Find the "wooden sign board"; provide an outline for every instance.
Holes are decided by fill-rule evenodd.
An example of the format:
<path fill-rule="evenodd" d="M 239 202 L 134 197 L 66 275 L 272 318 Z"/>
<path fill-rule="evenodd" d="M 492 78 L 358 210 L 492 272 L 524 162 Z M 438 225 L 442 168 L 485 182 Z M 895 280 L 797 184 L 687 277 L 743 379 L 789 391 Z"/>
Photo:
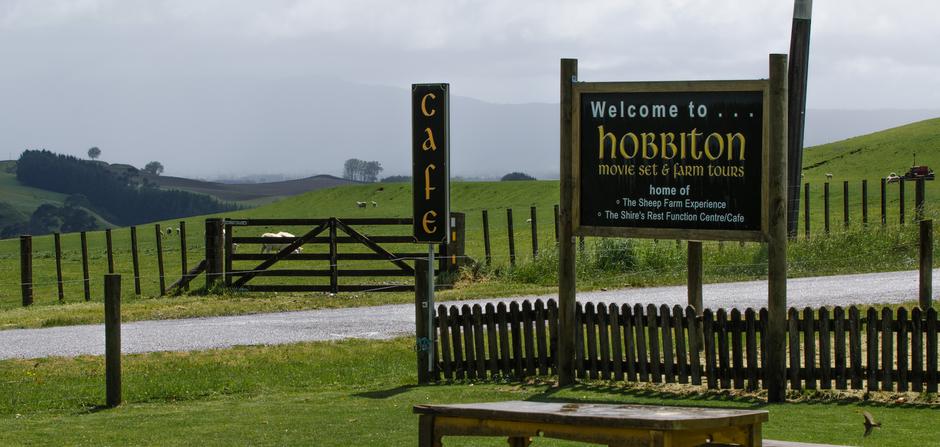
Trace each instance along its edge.
<path fill-rule="evenodd" d="M 746 81 L 654 82 L 618 83 L 574 83 L 572 102 L 572 165 L 574 181 L 573 204 L 573 232 L 578 235 L 701 240 L 766 240 L 767 224 L 769 105 L 767 80 Z"/>
<path fill-rule="evenodd" d="M 412 145 L 413 167 L 412 183 L 413 191 L 413 233 L 416 242 L 433 243 L 446 243 L 450 231 L 449 206 L 449 84 L 413 84 L 412 89 Z"/>

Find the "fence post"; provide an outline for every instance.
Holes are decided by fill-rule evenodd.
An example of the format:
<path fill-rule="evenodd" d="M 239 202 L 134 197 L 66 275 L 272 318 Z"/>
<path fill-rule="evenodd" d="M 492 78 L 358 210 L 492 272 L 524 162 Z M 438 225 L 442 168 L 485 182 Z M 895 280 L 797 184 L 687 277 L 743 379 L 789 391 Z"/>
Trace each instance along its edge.
<path fill-rule="evenodd" d="M 87 237 L 84 231 L 80 233 L 81 247 L 83 277 L 83 281 L 84 301 L 90 301 L 90 280 L 88 258 Z"/>
<path fill-rule="evenodd" d="M 915 197 L 915 212 L 916 220 L 920 221 L 924 219 L 925 193 L 925 178 L 918 178 L 916 182 Z"/>
<path fill-rule="evenodd" d="M 107 406 L 112 408 L 121 404 L 122 400 L 121 377 L 121 318 L 120 314 L 121 302 L 121 275 L 115 274 L 107 274 L 104 283 L 105 293 L 104 302 L 105 324 L 105 334 L 106 400 Z"/>
<path fill-rule="evenodd" d="M 920 308 L 925 311 L 931 308 L 932 304 L 932 280 L 933 242 L 932 219 L 920 220 L 920 272 L 919 279 L 920 283 L 919 290 L 919 300 Z"/>
<path fill-rule="evenodd" d="M 465 227 L 466 217 L 464 213 L 458 212 L 450 212 L 451 226 L 451 232 L 449 239 L 447 253 L 450 258 L 447 264 L 448 266 L 446 270 L 450 273 L 456 273 L 459 267 L 465 264 Z"/>
<path fill-rule="evenodd" d="M 830 193 L 829 195 L 830 187 L 830 183 L 826 182 L 824 185 L 824 229 L 827 236 L 830 232 Z"/>
<path fill-rule="evenodd" d="M 538 250 L 538 244 L 537 221 L 537 210 L 535 206 L 531 206 L 530 209 L 531 231 L 532 233 L 532 247 L 533 259 L 537 258 Z"/>
<path fill-rule="evenodd" d="M 232 285 L 232 276 L 231 274 L 233 262 L 233 256 L 235 248 L 232 238 L 233 238 L 233 226 L 226 221 L 224 221 L 223 231 L 224 237 L 224 256 L 225 260 L 223 269 L 224 281 L 225 287 L 230 288 Z"/>
<path fill-rule="evenodd" d="M 332 216 L 329 221 L 329 245 L 330 267 L 330 285 L 332 294 L 338 293 L 338 262 L 337 231 L 336 218 Z"/>
<path fill-rule="evenodd" d="M 163 255 L 162 242 L 162 232 L 159 224 L 155 224 L 156 247 L 157 253 L 158 272 L 160 296 L 164 296 L 166 292 L 165 283 L 165 276 Z"/>
<path fill-rule="evenodd" d="M 848 228 L 850 223 L 849 208 L 849 181 L 843 181 L 843 207 L 844 227 Z"/>
<path fill-rule="evenodd" d="M 577 78 L 577 59 L 562 59 L 560 74 L 560 182 L 559 236 L 558 303 L 558 346 L 556 352 L 556 364 L 559 386 L 567 386 L 575 383 L 576 344 L 575 339 L 579 329 L 576 323 L 576 283 L 575 248 L 572 230 L 572 209 L 574 189 L 574 181 L 572 163 L 572 125 L 573 83 Z"/>
<path fill-rule="evenodd" d="M 220 283 L 223 268 L 222 265 L 223 260 L 222 239 L 222 220 L 218 218 L 210 218 L 205 220 L 205 248 L 206 270 L 206 286 L 207 292 L 211 290 Z"/>
<path fill-rule="evenodd" d="M 688 306 L 693 307 L 697 316 L 701 318 L 703 311 L 703 294 L 702 290 L 703 278 L 703 264 L 702 241 L 689 241 L 687 245 L 687 290 Z M 704 347 L 703 340 L 703 333 L 699 331 L 694 335 L 697 339 L 696 345 L 700 348 Z M 691 332 L 688 336 L 692 337 Z"/>
<path fill-rule="evenodd" d="M 484 209 L 482 211 L 482 215 L 483 235 L 484 239 L 485 261 L 488 267 L 491 263 L 491 251 L 489 230 L 488 211 Z"/>
<path fill-rule="evenodd" d="M 130 229 L 132 261 L 134 280 L 135 295 L 141 295 L 139 261 L 136 226 L 131 226 Z"/>
<path fill-rule="evenodd" d="M 30 235 L 20 235 L 20 258 L 21 282 L 22 304 L 23 308 L 33 303 L 32 264 L 32 243 Z"/>
<path fill-rule="evenodd" d="M 64 300 L 63 279 L 61 263 L 62 254 L 61 249 L 60 233 L 54 233 L 54 242 L 56 266 L 57 282 L 57 286 L 58 298 L 59 302 L 63 302 Z"/>
<path fill-rule="evenodd" d="M 113 252 L 112 236 L 110 227 L 105 230 L 106 242 L 106 246 L 108 269 L 108 273 L 111 274 L 115 273 L 114 267 Z"/>
<path fill-rule="evenodd" d="M 418 384 L 426 384 L 431 382 L 432 374 L 429 367 L 430 365 L 428 353 L 428 349 L 435 349 L 433 333 L 433 327 L 429 326 L 428 316 L 429 306 L 428 286 L 429 272 L 433 269 L 425 259 L 417 259 L 414 264 L 415 278 L 415 304 L 417 371 Z"/>
<path fill-rule="evenodd" d="M 903 178 L 899 180 L 899 221 L 901 225 L 905 225 L 905 181 Z"/>
<path fill-rule="evenodd" d="M 810 239 L 810 183 L 806 182 L 804 186 L 804 219 L 805 235 L 806 239 Z"/>
<path fill-rule="evenodd" d="M 189 282 L 185 280 L 188 275 L 187 249 L 186 228 L 185 221 L 180 221 L 179 226 L 180 249 L 181 263 L 181 279 L 183 279 L 180 289 L 187 291 L 189 290 Z"/>
<path fill-rule="evenodd" d="M 510 265 L 515 267 L 515 256 L 514 233 L 513 224 L 512 209 L 508 207 L 506 211 L 507 213 L 508 242 L 509 248 Z"/>
<path fill-rule="evenodd" d="M 775 54 L 770 56 L 769 100 L 772 120 L 770 130 L 771 159 L 769 176 L 768 213 L 769 224 L 768 261 L 768 321 L 766 325 L 767 371 L 765 378 L 768 384 L 768 402 L 785 402 L 786 347 L 785 334 L 787 307 L 787 246 L 788 240 L 787 223 L 787 112 L 787 55 Z"/>
<path fill-rule="evenodd" d="M 557 243 L 559 239 L 559 205 L 555 204 L 553 208 L 554 214 L 554 228 L 555 242 Z"/>
<path fill-rule="evenodd" d="M 863 179 L 861 184 L 862 192 L 862 222 L 865 227 L 868 223 L 868 193 L 867 180 Z"/>
<path fill-rule="evenodd" d="M 880 199 L 881 215 L 881 225 L 885 226 L 887 221 L 886 200 L 886 179 L 881 177 L 880 182 L 880 187 L 881 195 Z"/>

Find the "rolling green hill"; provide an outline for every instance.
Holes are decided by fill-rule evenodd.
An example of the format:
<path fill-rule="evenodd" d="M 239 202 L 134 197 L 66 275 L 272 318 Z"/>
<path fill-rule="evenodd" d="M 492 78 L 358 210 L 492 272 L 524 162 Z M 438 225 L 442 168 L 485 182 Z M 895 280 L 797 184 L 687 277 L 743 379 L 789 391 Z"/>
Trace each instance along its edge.
<path fill-rule="evenodd" d="M 862 218 L 862 181 L 867 179 L 869 222 L 878 222 L 880 218 L 880 179 L 892 173 L 902 175 L 913 165 L 915 152 L 917 165 L 926 165 L 936 170 L 940 168 L 940 117 L 806 149 L 804 153 L 803 168 L 803 183 L 810 183 L 812 216 L 811 228 L 814 232 L 823 229 L 823 191 L 827 178 L 826 174 L 833 174 L 830 183 L 831 220 L 833 224 L 841 226 L 843 221 L 843 182 L 849 182 L 849 198 L 850 220 L 858 223 Z M 889 209 L 887 218 L 889 222 L 898 222 L 899 183 L 889 183 L 886 187 L 886 200 Z M 905 186 L 905 207 L 908 220 L 913 214 L 914 185 L 907 182 Z M 926 202 L 931 203 L 934 198 L 940 200 L 940 184 L 936 181 L 926 181 Z M 801 212 L 804 205 L 801 201 Z"/>
<path fill-rule="evenodd" d="M 915 152 L 917 164 L 930 166 L 940 170 L 940 117 L 906 125 L 870 134 L 810 148 L 805 151 L 803 165 L 804 181 L 816 183 L 824 182 L 826 173 L 833 174 L 832 181 L 869 179 L 869 181 L 887 176 L 891 171 L 901 175 L 913 164 Z"/>
<path fill-rule="evenodd" d="M 904 172 L 911 161 L 907 148 L 917 148 L 919 163 L 940 166 L 940 153 L 933 148 L 940 134 L 940 118 L 809 149 L 805 153 L 805 181 L 811 183 L 811 201 L 814 232 L 821 232 L 822 211 L 821 186 L 827 172 L 832 173 L 831 219 L 835 228 L 841 228 L 841 181 L 850 180 L 850 207 L 852 226 L 861 221 L 859 180 L 869 179 L 869 221 L 877 222 L 879 195 L 877 179 L 891 171 Z M 553 208 L 558 201 L 558 181 L 522 181 L 518 182 L 455 182 L 452 186 L 452 210 L 467 213 L 467 253 L 478 260 L 484 257 L 481 210 L 488 209 L 493 262 L 498 265 L 508 265 L 507 207 L 513 209 L 516 254 L 520 264 L 532 258 L 529 207 L 537 207 L 538 240 L 541 247 L 551 246 L 554 241 Z M 409 183 L 349 185 L 310 192 L 259 207 L 220 215 L 228 218 L 408 217 L 411 211 L 411 187 Z M 34 237 L 34 262 L 37 302 L 52 303 L 56 292 L 52 237 Z M 17 240 L 1 240 L 0 246 L 0 293 L 0 308 L 15 307 L 19 297 Z M 155 296 L 158 289 L 154 228 L 148 224 L 138 227 L 143 296 Z M 75 233 L 62 236 L 66 301 L 79 301 L 82 295 L 79 238 Z M 93 232 L 88 234 L 93 298 L 100 299 L 102 274 L 106 272 L 104 232 Z M 205 216 L 186 218 L 189 267 L 203 258 L 203 233 Z M 116 272 L 127 274 L 131 272 L 129 229 L 114 229 L 114 239 Z M 163 239 L 167 284 L 180 277 L 180 240 L 174 235 Z M 287 231 L 300 235 L 310 227 L 251 227 L 234 229 L 237 236 L 256 236 L 269 231 Z M 897 184 L 889 184 L 888 191 L 889 224 L 897 225 Z M 368 234 L 410 234 L 410 227 L 359 229 Z M 391 249 L 401 252 L 422 252 L 424 248 L 411 244 L 401 244 Z M 934 196 L 940 200 L 940 190 L 936 182 L 928 182 L 928 204 Z M 913 186 L 909 185 L 906 203 L 909 217 L 913 206 Z M 368 250 L 361 246 L 343 245 L 340 252 Z M 133 295 L 133 280 L 127 279 L 123 285 L 129 297 Z M 243 252 L 257 251 L 260 247 L 247 245 L 239 249 Z M 179 227 L 179 220 L 161 223 L 164 227 Z M 316 252 L 324 247 L 308 247 L 305 252 Z M 675 244 L 660 244 L 660 250 L 667 250 Z M 365 209 L 357 207 L 356 202 L 370 203 Z M 302 268 L 324 268 L 321 264 Z M 247 263 L 235 268 L 251 268 Z"/>

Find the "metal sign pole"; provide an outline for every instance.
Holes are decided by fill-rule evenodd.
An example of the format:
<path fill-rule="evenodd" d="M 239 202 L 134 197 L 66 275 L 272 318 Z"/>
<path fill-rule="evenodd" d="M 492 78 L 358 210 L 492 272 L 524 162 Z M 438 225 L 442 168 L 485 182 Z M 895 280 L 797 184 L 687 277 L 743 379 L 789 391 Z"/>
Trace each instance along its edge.
<path fill-rule="evenodd" d="M 428 356 L 428 371 L 433 373 L 434 364 L 433 360 L 434 350 L 434 290 L 434 244 L 428 244 L 428 290 L 427 294 L 428 298 L 427 304 L 428 312 L 428 333 L 427 335 L 429 343 Z"/>

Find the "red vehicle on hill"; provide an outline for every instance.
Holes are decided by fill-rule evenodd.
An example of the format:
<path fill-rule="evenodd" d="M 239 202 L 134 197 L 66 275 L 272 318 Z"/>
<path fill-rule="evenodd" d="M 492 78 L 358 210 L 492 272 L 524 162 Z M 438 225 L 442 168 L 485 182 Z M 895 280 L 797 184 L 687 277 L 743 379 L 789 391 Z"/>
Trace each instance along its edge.
<path fill-rule="evenodd" d="M 925 165 L 918 166 L 912 166 L 909 171 L 901 177 L 905 180 L 916 180 L 922 178 L 926 180 L 934 180 L 935 175 L 933 170 L 929 169 L 929 167 Z"/>

